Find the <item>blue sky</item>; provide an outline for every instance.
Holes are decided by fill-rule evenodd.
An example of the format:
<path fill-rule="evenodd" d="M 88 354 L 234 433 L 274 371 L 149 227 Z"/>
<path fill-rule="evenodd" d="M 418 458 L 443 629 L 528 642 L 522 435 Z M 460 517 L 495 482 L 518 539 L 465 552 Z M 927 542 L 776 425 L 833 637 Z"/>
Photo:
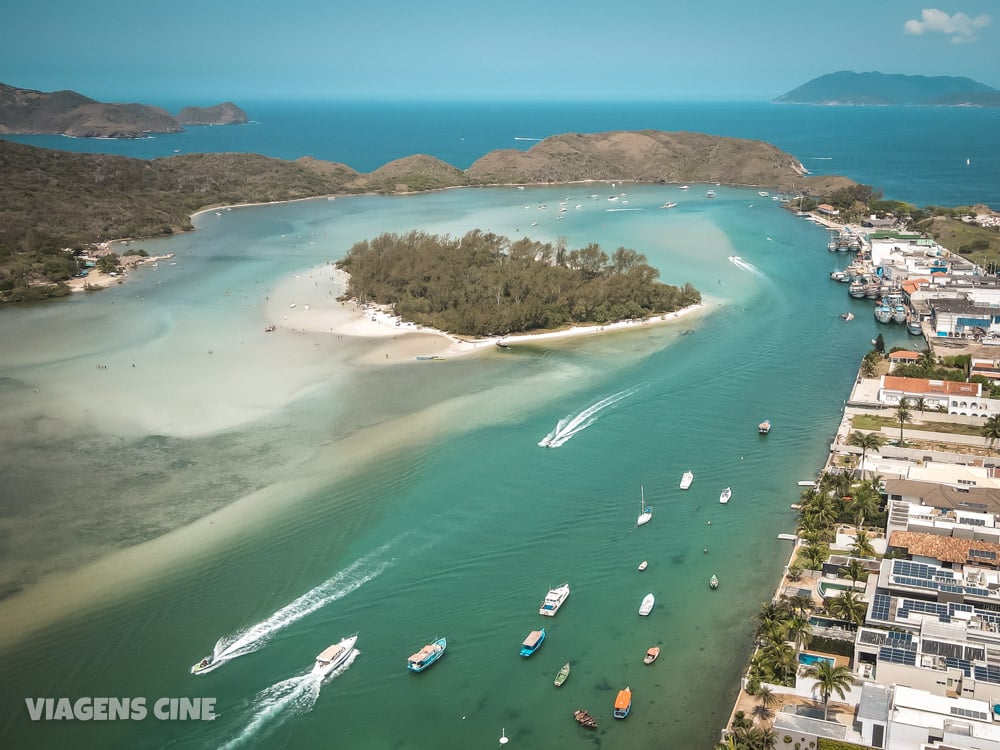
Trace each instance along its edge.
<path fill-rule="evenodd" d="M 995 0 L 960 0 L 956 3 L 854 0 L 822 3 L 782 0 L 577 0 L 573 2 L 436 0 L 284 0 L 280 3 L 257 0 L 174 0 L 164 3 L 108 0 L 92 5 L 73 0 L 39 0 L 7 6 L 0 29 L 0 83 L 46 91 L 68 88 L 103 101 L 182 102 L 193 104 L 285 98 L 359 99 L 698 100 L 768 100 L 822 74 L 843 70 L 969 77 L 1000 89 L 1000 4 Z"/>

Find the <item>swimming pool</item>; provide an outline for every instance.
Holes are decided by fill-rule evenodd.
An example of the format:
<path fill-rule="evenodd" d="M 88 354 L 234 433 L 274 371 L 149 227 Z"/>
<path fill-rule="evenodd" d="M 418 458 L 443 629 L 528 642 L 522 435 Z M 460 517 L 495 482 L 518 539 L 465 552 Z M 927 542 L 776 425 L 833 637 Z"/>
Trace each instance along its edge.
<path fill-rule="evenodd" d="M 814 665 L 818 662 L 822 662 L 824 661 L 829 663 L 831 667 L 837 666 L 834 658 L 822 656 L 806 652 L 804 652 L 799 654 L 798 658 L 799 662 L 805 665 L 810 666 Z"/>
<path fill-rule="evenodd" d="M 812 616 L 809 620 L 810 625 L 814 627 L 847 629 L 853 629 L 852 623 L 841 620 L 820 616 Z"/>

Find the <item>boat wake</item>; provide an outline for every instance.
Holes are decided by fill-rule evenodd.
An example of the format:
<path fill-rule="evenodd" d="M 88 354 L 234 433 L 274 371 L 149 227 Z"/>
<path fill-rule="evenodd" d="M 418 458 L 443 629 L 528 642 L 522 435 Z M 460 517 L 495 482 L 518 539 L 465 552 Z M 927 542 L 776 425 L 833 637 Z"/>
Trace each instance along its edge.
<path fill-rule="evenodd" d="M 635 393 L 639 387 L 632 387 L 609 396 L 588 407 L 574 416 L 568 416 L 560 420 L 553 431 L 548 434 L 537 444 L 542 447 L 557 448 L 564 444 L 575 435 L 591 426 L 598 418 L 600 412 L 615 405 L 619 402 Z"/>
<path fill-rule="evenodd" d="M 605 210 L 608 212 L 618 212 L 637 211 L 641 211 L 641 208 L 610 208 Z"/>
<path fill-rule="evenodd" d="M 317 702 L 324 679 L 320 676 L 306 673 L 279 682 L 258 693 L 252 704 L 252 716 L 248 724 L 239 735 L 222 746 L 223 750 L 228 750 L 250 743 L 257 744 L 268 734 L 276 729 L 286 720 L 291 717 L 308 713 Z M 333 672 L 325 681 L 333 680 L 349 668 L 360 653 L 356 648 L 342 666 Z"/>
<path fill-rule="evenodd" d="M 515 136 L 513 140 L 520 141 L 539 141 L 543 140 L 542 138 L 530 137 L 523 137 Z"/>
<path fill-rule="evenodd" d="M 729 256 L 728 260 L 741 269 L 746 270 L 763 279 L 767 278 L 765 274 L 758 268 L 752 264 L 744 260 L 739 256 Z"/>
<path fill-rule="evenodd" d="M 261 648 L 278 632 L 324 606 L 349 594 L 379 575 L 391 564 L 391 560 L 380 560 L 392 544 L 386 544 L 362 558 L 260 622 L 217 640 L 213 650 L 211 664 L 197 672 L 203 674 L 214 670 L 231 660 L 254 652 Z"/>

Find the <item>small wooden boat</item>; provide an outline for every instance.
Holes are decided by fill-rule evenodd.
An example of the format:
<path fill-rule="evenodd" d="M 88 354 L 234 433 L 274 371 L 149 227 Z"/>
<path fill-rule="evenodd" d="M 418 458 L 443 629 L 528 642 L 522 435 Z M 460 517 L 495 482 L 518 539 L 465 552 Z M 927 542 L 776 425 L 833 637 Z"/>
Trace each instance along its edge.
<path fill-rule="evenodd" d="M 656 661 L 660 653 L 660 647 L 652 647 L 647 650 L 646 654 L 643 659 L 643 662 L 648 665 Z"/>
<path fill-rule="evenodd" d="M 719 585 L 719 581 L 716 575 L 712 574 L 709 584 L 711 589 L 717 589 Z"/>
<path fill-rule="evenodd" d="M 593 729 L 597 729 L 597 722 L 586 710 L 576 710 L 574 713 L 574 717 L 579 724 L 587 728 Z"/>
<path fill-rule="evenodd" d="M 639 610 L 639 615 L 644 616 L 648 616 L 652 610 L 655 604 L 655 599 L 653 594 L 649 593 L 642 600 Z"/>
<path fill-rule="evenodd" d="M 645 571 L 648 566 L 648 561 L 644 560 L 638 565 L 638 571 Z"/>
<path fill-rule="evenodd" d="M 758 429 L 759 433 L 765 435 L 769 433 L 771 429 L 772 425 L 771 421 L 768 419 L 766 419 L 760 423 L 759 422 Z"/>
<path fill-rule="evenodd" d="M 561 667 L 556 676 L 553 684 L 557 687 L 561 687 L 570 674 L 571 666 L 569 662 L 567 662 Z"/>

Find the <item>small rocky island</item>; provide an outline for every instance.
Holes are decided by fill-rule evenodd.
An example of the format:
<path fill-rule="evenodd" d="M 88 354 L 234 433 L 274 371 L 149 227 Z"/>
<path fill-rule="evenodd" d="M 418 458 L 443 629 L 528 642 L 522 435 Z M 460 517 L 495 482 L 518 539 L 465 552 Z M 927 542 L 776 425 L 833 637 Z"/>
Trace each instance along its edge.
<path fill-rule="evenodd" d="M 120 138 L 140 138 L 152 133 L 171 133 L 183 131 L 183 125 L 209 125 L 240 124 L 248 122 L 246 113 L 234 104 L 228 102 L 207 108 L 185 107 L 176 118 L 161 108 L 143 104 L 102 103 L 73 91 L 43 92 L 0 84 L 0 134 L 51 134 L 81 137 Z"/>
<path fill-rule="evenodd" d="M 858 73 L 850 71 L 841 71 L 818 77 L 776 98 L 773 102 L 783 104 L 811 104 L 853 106 L 955 106 L 1000 107 L 1000 91 L 984 84 L 965 77 L 888 74 L 877 72 Z"/>

